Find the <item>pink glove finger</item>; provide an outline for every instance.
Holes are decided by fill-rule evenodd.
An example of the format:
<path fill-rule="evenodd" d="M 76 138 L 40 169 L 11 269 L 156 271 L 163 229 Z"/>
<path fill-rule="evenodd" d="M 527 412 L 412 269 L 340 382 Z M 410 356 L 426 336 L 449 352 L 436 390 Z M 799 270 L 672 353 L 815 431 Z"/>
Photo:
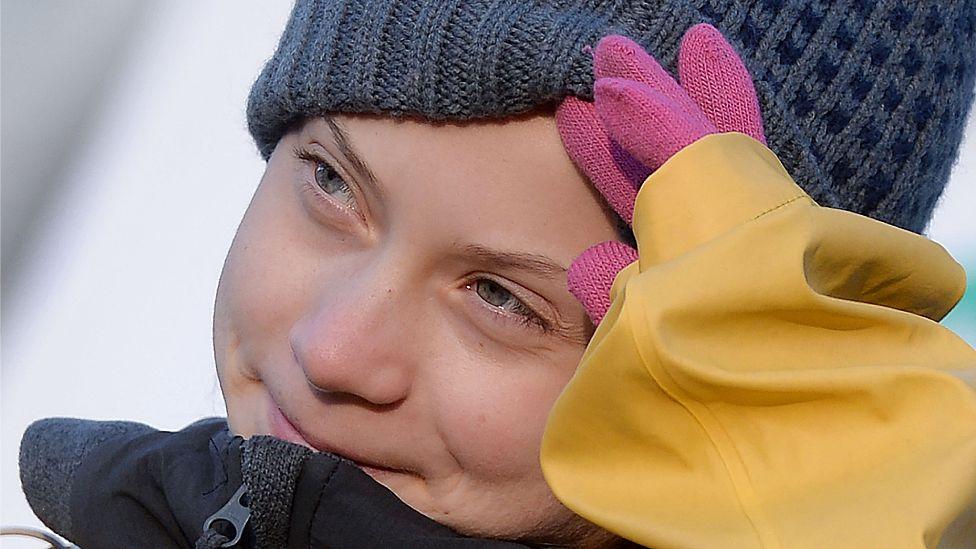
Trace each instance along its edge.
<path fill-rule="evenodd" d="M 639 161 L 654 171 L 681 149 L 716 130 L 714 126 L 695 117 L 690 117 L 670 98 L 642 83 L 615 78 L 602 78 L 596 82 L 594 91 L 596 111 L 611 139 L 622 146 Z"/>
<path fill-rule="evenodd" d="M 649 170 L 616 144 L 612 142 L 601 124 L 592 104 L 571 96 L 565 99 L 556 111 L 556 118 L 559 134 L 570 157 L 605 198 L 613 209 L 629 225 L 632 221 L 634 204 L 639 184 L 650 174 Z"/>
<path fill-rule="evenodd" d="M 619 35 L 610 35 L 601 39 L 594 51 L 594 75 L 597 80 L 608 77 L 631 80 L 643 83 L 675 101 L 690 118 L 697 118 L 703 124 L 709 122 L 704 113 L 694 100 L 662 66 L 638 44 L 629 38 Z"/>
<path fill-rule="evenodd" d="M 610 291 L 614 280 L 619 271 L 638 259 L 638 251 L 618 241 L 607 241 L 591 247 L 574 260 L 568 272 L 567 288 L 583 305 L 594 325 L 598 325 L 610 307 Z"/>
<path fill-rule="evenodd" d="M 752 80 L 743 62 L 733 48 L 716 28 L 707 24 L 699 24 L 688 30 L 683 37 L 679 52 L 678 69 L 681 85 L 694 100 L 719 132 L 741 132 L 761 142 L 766 144 L 760 107 Z"/>

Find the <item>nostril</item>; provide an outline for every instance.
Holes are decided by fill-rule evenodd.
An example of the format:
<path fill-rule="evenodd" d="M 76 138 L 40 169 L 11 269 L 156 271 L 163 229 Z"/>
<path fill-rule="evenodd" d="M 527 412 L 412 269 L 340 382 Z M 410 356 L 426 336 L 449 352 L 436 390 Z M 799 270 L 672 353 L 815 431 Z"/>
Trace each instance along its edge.
<path fill-rule="evenodd" d="M 410 390 L 412 374 L 406 364 L 387 361 L 361 361 L 345 360 L 350 364 L 319 363 L 302 365 L 301 359 L 296 359 L 302 368 L 306 383 L 317 398 L 330 404 L 344 404 L 368 407 L 379 411 L 396 405 L 405 400 Z"/>
<path fill-rule="evenodd" d="M 318 400 L 326 405 L 354 407 L 364 408 L 374 412 L 384 412 L 399 407 L 406 399 L 406 395 L 402 398 L 384 398 L 376 394 L 372 394 L 365 396 L 356 393 L 331 390 L 324 390 L 308 381 L 311 389 Z"/>
<path fill-rule="evenodd" d="M 420 355 L 410 352 L 411 347 L 404 345 L 405 333 L 399 328 L 400 323 L 390 321 L 391 300 L 386 298 L 388 285 L 370 287 L 369 295 L 381 294 L 379 299 L 355 299 L 355 295 L 346 301 L 336 300 L 323 303 L 295 322 L 288 335 L 292 358 L 318 397 L 332 402 L 341 394 L 353 395 L 373 406 L 388 406 L 406 398 L 412 379 L 415 359 Z"/>

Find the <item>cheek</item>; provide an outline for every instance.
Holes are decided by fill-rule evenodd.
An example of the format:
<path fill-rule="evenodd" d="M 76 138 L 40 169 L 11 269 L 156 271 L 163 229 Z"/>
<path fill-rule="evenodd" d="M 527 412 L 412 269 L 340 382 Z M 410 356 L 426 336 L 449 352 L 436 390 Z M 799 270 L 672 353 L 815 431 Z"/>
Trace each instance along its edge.
<path fill-rule="evenodd" d="M 300 312 L 314 302 L 316 281 L 326 273 L 320 272 L 324 264 L 343 251 L 344 242 L 315 222 L 302 199 L 295 174 L 291 172 L 287 159 L 279 159 L 277 149 L 236 233 L 222 272 L 214 315 L 222 318 L 220 326 L 241 335 L 248 335 L 248 342 L 272 341 L 285 334 Z"/>
<path fill-rule="evenodd" d="M 283 269 L 283 265 L 293 265 L 286 243 L 287 238 L 280 223 L 272 223 L 274 205 L 267 197 L 266 189 L 259 189 L 239 228 L 225 262 L 218 289 L 215 311 L 217 326 L 244 342 L 250 343 L 253 337 L 260 334 L 271 335 L 266 331 L 280 323 L 280 316 L 288 309 L 282 299 L 297 292 L 294 276 L 301 270 L 295 268 Z"/>
<path fill-rule="evenodd" d="M 220 278 L 214 309 L 214 348 L 217 370 L 232 426 L 237 423 L 240 433 L 250 421 L 245 419 L 249 393 L 256 389 L 254 366 L 264 363 L 280 363 L 291 360 L 287 334 L 303 312 L 315 298 L 312 282 L 316 276 L 317 256 L 305 235 L 314 235 L 303 225 L 307 222 L 293 196 L 288 194 L 287 182 L 273 179 L 274 173 L 270 172 L 263 180 L 246 212 L 229 251 Z"/>
<path fill-rule="evenodd" d="M 469 357 L 471 367 L 458 368 L 455 377 L 437 388 L 437 414 L 439 427 L 446 444 L 465 472 L 471 478 L 492 483 L 541 476 L 538 455 L 542 434 L 548 414 L 556 398 L 569 380 L 582 350 L 516 362 L 498 365 Z"/>

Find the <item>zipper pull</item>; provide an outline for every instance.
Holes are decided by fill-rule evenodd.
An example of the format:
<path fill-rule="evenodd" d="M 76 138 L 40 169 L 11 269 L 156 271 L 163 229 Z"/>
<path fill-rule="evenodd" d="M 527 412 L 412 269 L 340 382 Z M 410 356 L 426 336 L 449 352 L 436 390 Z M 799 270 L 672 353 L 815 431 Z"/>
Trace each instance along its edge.
<path fill-rule="evenodd" d="M 241 486 L 225 505 L 206 520 L 204 524 L 204 531 L 213 530 L 230 540 L 218 546 L 222 548 L 232 548 L 240 541 L 250 516 L 249 501 L 246 483 Z"/>

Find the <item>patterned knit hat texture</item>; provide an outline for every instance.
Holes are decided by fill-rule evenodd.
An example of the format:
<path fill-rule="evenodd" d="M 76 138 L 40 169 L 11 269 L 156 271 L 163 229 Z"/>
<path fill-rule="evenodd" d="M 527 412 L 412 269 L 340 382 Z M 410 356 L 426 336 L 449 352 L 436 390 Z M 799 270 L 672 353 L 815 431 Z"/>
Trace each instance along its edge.
<path fill-rule="evenodd" d="M 740 52 L 756 83 L 770 145 L 799 184 L 822 205 L 847 209 L 917 232 L 923 230 L 944 187 L 957 154 L 973 96 L 976 61 L 976 0 L 297 0 L 277 49 L 251 89 L 247 110 L 249 129 L 264 159 L 295 120 L 337 112 L 419 116 L 433 120 L 499 118 L 556 103 L 567 95 L 592 99 L 591 47 L 607 34 L 623 34 L 639 42 L 667 66 L 673 68 L 682 34 L 700 21 L 714 24 Z"/>

